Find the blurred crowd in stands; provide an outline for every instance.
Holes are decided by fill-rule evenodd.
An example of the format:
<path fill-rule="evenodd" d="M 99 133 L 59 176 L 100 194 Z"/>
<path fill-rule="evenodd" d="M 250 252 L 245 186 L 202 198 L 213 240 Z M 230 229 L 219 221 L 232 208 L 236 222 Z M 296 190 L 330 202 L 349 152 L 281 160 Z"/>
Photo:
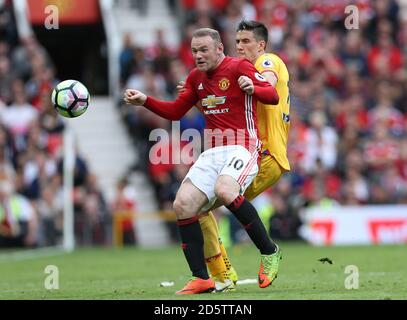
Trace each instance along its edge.
<path fill-rule="evenodd" d="M 263 21 L 269 29 L 268 51 L 278 54 L 286 64 L 290 74 L 291 126 L 288 150 L 292 171 L 284 176 L 272 189 L 257 198 L 254 203 L 274 238 L 296 239 L 300 209 L 311 206 L 321 206 L 407 203 L 407 0 L 401 0 L 252 0 L 180 0 L 178 5 L 183 13 L 182 41 L 177 48 L 167 45 L 165 30 L 157 30 L 154 44 L 148 47 L 139 47 L 131 34 L 125 35 L 120 59 L 121 88 L 137 88 L 152 96 L 166 100 L 175 99 L 177 83 L 185 78 L 194 65 L 190 49 L 191 33 L 199 27 L 211 27 L 220 30 L 228 55 L 235 56 L 235 29 L 242 19 Z M 52 59 L 34 37 L 18 38 L 9 0 L 0 5 L 0 247 L 16 245 L 43 246 L 61 244 L 63 196 L 62 180 L 64 120 L 54 111 L 50 101 L 51 90 L 58 81 Z M 118 182 L 116 198 L 111 205 L 106 202 L 91 168 L 79 153 L 76 158 L 74 186 L 75 232 L 78 245 L 111 243 L 112 211 L 137 210 L 131 183 L 125 179 Z M 143 108 L 120 105 L 120 109 L 141 157 L 137 168 L 149 174 L 161 210 L 171 209 L 175 194 L 190 164 L 154 164 L 149 161 L 149 152 L 156 141 L 149 141 L 150 131 L 156 128 L 173 129 L 173 124 Z M 204 120 L 198 109 L 194 108 L 179 122 L 179 134 L 190 128 L 203 132 Z M 229 240 L 238 242 L 240 233 L 235 221 L 222 214 L 220 227 L 223 234 L 231 232 Z M 345 29 L 346 5 L 355 5 L 358 9 L 356 29 Z M 127 243 L 135 243 L 132 225 L 125 221 L 123 226 Z M 146 10 L 145 1 L 131 1 L 136 9 Z M 173 239 L 177 239 L 176 229 L 169 224 Z M 168 1 L 174 7 L 177 1 Z"/>
<path fill-rule="evenodd" d="M 63 170 L 63 143 L 64 121 L 56 112 L 51 103 L 51 91 L 58 82 L 55 76 L 55 69 L 51 58 L 34 37 L 18 38 L 10 1 L 5 1 L 0 8 L 0 247 L 14 247 L 18 246 L 37 247 L 60 245 L 62 241 L 63 218 L 62 220 L 63 198 L 62 178 Z M 77 154 L 75 167 L 74 184 L 75 233 L 78 245 L 104 244 L 108 241 L 109 227 L 109 211 L 97 184 L 96 178 L 81 155 Z"/>
<path fill-rule="evenodd" d="M 407 203 L 407 1 L 385 0 L 374 1 L 362 0 L 349 1 L 297 0 L 183 0 L 184 24 L 181 44 L 176 49 L 166 44 L 165 30 L 157 30 L 155 45 L 143 49 L 132 42 L 131 34 L 125 37 L 123 50 L 120 57 L 122 88 L 137 88 L 150 95 L 163 99 L 173 99 L 177 94 L 175 88 L 178 81 L 185 80 L 187 73 L 195 66 L 190 50 L 191 33 L 198 27 L 211 27 L 220 30 L 227 54 L 235 56 L 235 32 L 237 25 L 242 19 L 263 21 L 269 29 L 268 51 L 278 54 L 286 64 L 290 73 L 291 127 L 288 150 L 292 171 L 284 176 L 274 188 L 257 200 L 259 208 L 268 212 L 265 216 L 274 237 L 289 239 L 296 237 L 299 209 L 309 206 L 320 206 Z M 162 210 L 170 207 L 179 184 L 188 169 L 188 165 L 153 165 L 146 158 L 139 166 L 149 171 Z M 149 132 L 156 127 L 171 129 L 171 123 L 142 108 L 130 108 L 126 106 L 123 110 L 124 116 L 140 150 L 148 150 L 154 142 L 149 142 Z M 181 121 L 181 132 L 189 127 L 202 130 L 204 123 L 202 115 L 194 108 Z M 344 9 L 348 5 L 357 5 L 356 29 L 345 29 L 345 20 L 350 13 Z"/>

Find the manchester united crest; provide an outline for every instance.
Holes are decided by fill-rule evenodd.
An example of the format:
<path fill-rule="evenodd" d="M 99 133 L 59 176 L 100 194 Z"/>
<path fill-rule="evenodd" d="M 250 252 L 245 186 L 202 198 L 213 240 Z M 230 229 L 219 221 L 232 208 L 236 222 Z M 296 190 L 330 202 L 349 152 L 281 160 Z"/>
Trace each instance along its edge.
<path fill-rule="evenodd" d="M 222 78 L 219 82 L 219 88 L 224 91 L 225 91 L 229 88 L 230 84 L 230 83 L 229 79 L 225 78 Z"/>

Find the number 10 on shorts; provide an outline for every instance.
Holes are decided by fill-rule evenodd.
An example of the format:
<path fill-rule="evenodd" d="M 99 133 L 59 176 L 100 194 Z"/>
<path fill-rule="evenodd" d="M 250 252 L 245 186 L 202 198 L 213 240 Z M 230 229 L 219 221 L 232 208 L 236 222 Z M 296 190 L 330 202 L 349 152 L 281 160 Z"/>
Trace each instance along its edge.
<path fill-rule="evenodd" d="M 243 160 L 242 160 L 238 158 L 237 159 L 235 155 L 231 160 L 227 166 L 228 167 L 232 166 L 233 163 L 233 167 L 237 170 L 239 170 L 243 168 L 244 164 Z"/>

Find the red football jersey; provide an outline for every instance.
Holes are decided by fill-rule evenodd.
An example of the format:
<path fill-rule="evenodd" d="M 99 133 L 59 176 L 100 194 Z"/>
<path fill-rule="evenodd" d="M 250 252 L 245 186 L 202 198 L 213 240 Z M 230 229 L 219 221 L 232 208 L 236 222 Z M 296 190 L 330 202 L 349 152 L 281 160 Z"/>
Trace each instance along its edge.
<path fill-rule="evenodd" d="M 214 70 L 207 72 L 202 72 L 197 69 L 192 70 L 186 81 L 186 95 L 190 95 L 195 101 L 199 102 L 206 120 L 206 128 L 211 130 L 205 130 L 205 140 L 210 146 L 229 145 L 237 144 L 242 145 L 251 152 L 261 147 L 261 142 L 258 138 L 256 115 L 256 97 L 252 95 L 248 95 L 239 87 L 238 78 L 243 75 L 247 76 L 252 79 L 255 86 L 267 86 L 269 85 L 248 60 L 226 57 L 221 64 Z"/>
<path fill-rule="evenodd" d="M 161 116 L 171 120 L 178 120 L 194 105 L 201 106 L 206 120 L 205 141 L 207 146 L 213 147 L 223 145 L 241 145 L 248 149 L 251 153 L 261 148 L 261 142 L 258 138 L 256 115 L 257 96 L 261 97 L 263 103 L 274 104 L 278 103 L 278 95 L 275 90 L 264 77 L 259 74 L 249 60 L 226 57 L 217 68 L 208 72 L 202 72 L 195 68 L 191 72 L 186 80 L 185 91 L 179 95 L 175 102 L 163 102 L 148 96 L 144 106 Z M 243 75 L 251 78 L 255 87 L 255 94 L 248 95 L 239 87 L 238 78 Z"/>

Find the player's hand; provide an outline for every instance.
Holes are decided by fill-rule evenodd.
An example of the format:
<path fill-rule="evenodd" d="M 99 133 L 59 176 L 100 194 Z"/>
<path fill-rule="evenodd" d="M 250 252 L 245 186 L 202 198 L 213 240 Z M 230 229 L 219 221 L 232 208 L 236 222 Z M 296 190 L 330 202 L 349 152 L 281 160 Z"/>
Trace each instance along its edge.
<path fill-rule="evenodd" d="M 185 92 L 186 88 L 185 90 L 185 81 L 179 81 L 178 85 L 176 87 L 177 93 L 180 94 L 184 92 Z"/>
<path fill-rule="evenodd" d="M 252 95 L 254 92 L 254 85 L 252 79 L 246 76 L 240 76 L 238 79 L 238 83 L 240 87 L 242 90 L 243 91 L 249 95 Z"/>
<path fill-rule="evenodd" d="M 144 105 L 145 102 L 147 98 L 147 96 L 143 93 L 137 90 L 133 89 L 126 89 L 124 93 L 124 100 L 126 103 L 127 104 L 140 105 Z"/>

